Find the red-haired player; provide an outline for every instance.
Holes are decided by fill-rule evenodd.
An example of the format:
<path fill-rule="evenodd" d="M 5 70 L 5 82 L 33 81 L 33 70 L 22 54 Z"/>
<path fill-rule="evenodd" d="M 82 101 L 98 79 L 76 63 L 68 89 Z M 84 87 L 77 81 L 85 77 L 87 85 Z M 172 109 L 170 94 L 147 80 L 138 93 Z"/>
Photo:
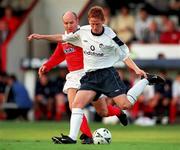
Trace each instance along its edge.
<path fill-rule="evenodd" d="M 49 71 L 54 67 L 63 61 L 66 60 L 69 72 L 66 77 L 66 82 L 63 89 L 64 93 L 67 93 L 69 102 L 69 106 L 71 110 L 72 104 L 77 91 L 80 87 L 80 81 L 81 77 L 85 74 L 84 72 L 83 55 L 83 51 L 81 47 L 75 46 L 66 42 L 67 43 L 63 43 L 59 42 L 53 54 L 47 62 L 40 67 L 39 72 L 39 76 Z M 101 100 L 97 100 L 95 96 L 96 101 L 92 102 L 92 103 L 96 110 L 99 115 L 103 117 L 116 115 L 120 120 L 121 123 L 125 126 L 126 126 L 128 122 L 126 116 L 118 107 L 110 105 L 107 105 L 106 102 L 105 98 L 101 98 Z M 78 28 L 78 20 L 77 15 L 73 12 L 68 11 L 62 17 L 65 30 L 65 34 L 72 33 L 70 32 L 75 32 Z M 83 114 L 83 120 L 80 129 L 83 134 L 81 135 L 80 139 L 82 140 L 82 144 L 90 144 L 93 142 L 92 137 L 92 135 L 86 118 Z M 58 143 L 58 136 L 57 138 L 56 136 L 52 138 L 55 143 Z M 37 39 L 45 39 L 43 35 L 35 34 L 40 37 Z"/>

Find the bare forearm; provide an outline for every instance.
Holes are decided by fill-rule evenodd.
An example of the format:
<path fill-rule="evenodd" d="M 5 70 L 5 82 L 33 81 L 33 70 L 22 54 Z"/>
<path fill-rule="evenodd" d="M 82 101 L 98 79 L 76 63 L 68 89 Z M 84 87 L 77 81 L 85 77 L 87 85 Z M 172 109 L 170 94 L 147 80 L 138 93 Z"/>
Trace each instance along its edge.
<path fill-rule="evenodd" d="M 62 35 L 61 34 L 47 35 L 38 34 L 34 33 L 35 34 L 30 34 L 32 35 L 28 36 L 28 40 L 30 41 L 34 39 L 39 40 L 46 40 L 56 42 L 61 42 L 62 40 Z"/>
<path fill-rule="evenodd" d="M 147 78 L 146 72 L 143 71 L 145 70 L 141 70 L 129 56 L 128 58 L 124 60 L 125 64 L 130 68 L 134 70 L 137 75 L 143 76 Z"/>
<path fill-rule="evenodd" d="M 135 72 L 139 70 L 140 69 L 129 56 L 124 62 L 127 66 L 135 71 Z"/>
<path fill-rule="evenodd" d="M 41 39 L 48 40 L 49 41 L 58 42 L 62 41 L 62 35 L 60 34 L 56 34 L 52 35 L 40 35 L 42 36 Z"/>

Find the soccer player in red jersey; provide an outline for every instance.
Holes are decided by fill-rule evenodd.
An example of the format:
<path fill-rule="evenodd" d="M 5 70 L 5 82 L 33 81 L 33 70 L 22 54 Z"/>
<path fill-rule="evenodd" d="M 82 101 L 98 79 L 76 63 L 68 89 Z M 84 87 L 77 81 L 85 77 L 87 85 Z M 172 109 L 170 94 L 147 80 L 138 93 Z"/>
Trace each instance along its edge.
<path fill-rule="evenodd" d="M 59 42 L 53 54 L 46 63 L 41 66 L 38 73 L 41 78 L 42 73 L 43 74 L 49 72 L 52 68 L 56 66 L 63 61 L 66 60 L 68 69 L 69 71 L 68 75 L 66 77 L 66 82 L 64 86 L 63 92 L 67 94 L 69 102 L 69 106 L 71 110 L 72 104 L 77 91 L 80 87 L 80 81 L 81 77 L 85 74 L 84 71 L 83 66 L 84 68 L 83 59 L 83 52 L 82 48 L 68 43 L 63 43 Z M 99 115 L 103 117 L 116 115 L 120 120 L 123 125 L 127 125 L 127 118 L 125 114 L 117 107 L 110 105 L 107 106 L 105 97 L 102 98 L 93 102 L 92 103 L 96 110 Z M 73 12 L 67 11 L 63 16 L 63 22 L 65 30 L 65 34 L 72 33 L 70 32 L 75 32 L 78 28 L 78 20 L 77 15 Z M 82 140 L 82 144 L 90 144 L 94 141 L 92 141 L 92 136 L 90 128 L 89 128 L 87 120 L 85 116 L 83 116 L 83 120 L 80 129 L 83 134 L 81 135 L 80 139 Z M 57 138 L 56 136 L 52 138 L 55 143 L 58 143 L 58 136 Z M 42 39 L 44 38 L 39 38 Z"/>

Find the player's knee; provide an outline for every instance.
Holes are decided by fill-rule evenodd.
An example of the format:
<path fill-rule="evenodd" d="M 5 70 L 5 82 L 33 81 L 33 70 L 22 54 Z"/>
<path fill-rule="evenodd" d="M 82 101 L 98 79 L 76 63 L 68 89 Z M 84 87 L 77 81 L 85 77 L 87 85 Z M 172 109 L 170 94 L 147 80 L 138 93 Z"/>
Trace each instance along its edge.
<path fill-rule="evenodd" d="M 72 104 L 72 108 L 82 108 L 83 110 L 83 105 L 78 101 L 74 101 Z"/>
<path fill-rule="evenodd" d="M 78 102 L 73 102 L 72 104 L 72 108 L 76 108 L 79 104 Z"/>
<path fill-rule="evenodd" d="M 132 108 L 132 103 L 127 100 L 128 101 L 126 101 L 122 104 L 122 108 L 123 110 L 127 110 Z"/>
<path fill-rule="evenodd" d="M 124 108 L 127 109 L 131 109 L 133 105 L 132 104 L 132 103 L 128 101 L 128 102 L 124 104 Z"/>
<path fill-rule="evenodd" d="M 107 117 L 108 115 L 108 110 L 104 109 L 100 109 L 102 110 L 97 111 L 98 115 L 100 115 L 102 117 Z"/>

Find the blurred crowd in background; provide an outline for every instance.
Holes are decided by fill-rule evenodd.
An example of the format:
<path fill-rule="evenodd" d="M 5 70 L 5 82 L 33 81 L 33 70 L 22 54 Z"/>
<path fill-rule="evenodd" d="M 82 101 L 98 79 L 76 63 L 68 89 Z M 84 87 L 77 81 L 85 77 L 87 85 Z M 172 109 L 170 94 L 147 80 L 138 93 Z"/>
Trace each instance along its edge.
<path fill-rule="evenodd" d="M 110 0 L 106 0 L 108 5 L 104 5 L 104 9 L 106 16 L 106 24 L 112 28 L 116 32 L 120 39 L 122 39 L 125 43 L 129 44 L 133 42 L 144 43 L 158 43 L 175 44 L 180 43 L 179 20 L 179 15 L 180 15 L 179 11 L 180 7 L 179 0 L 172 0 L 174 1 L 168 0 L 129 0 L 122 2 L 115 1 L 112 4 Z"/>
<path fill-rule="evenodd" d="M 106 18 L 106 24 L 111 27 L 122 40 L 129 45 L 134 42 L 139 43 L 151 44 L 152 43 L 175 44 L 180 44 L 180 0 L 127 0 L 123 1 L 115 0 L 105 0 L 103 4 L 102 4 Z M 10 74 L 3 72 L 0 73 L 0 120 L 13 119 L 19 118 L 25 120 L 32 118 L 30 111 L 34 114 L 34 120 L 54 120 L 58 121 L 62 120 L 65 115 L 69 117 L 70 113 L 66 96 L 62 91 L 65 81 L 65 77 L 67 73 L 67 69 L 59 69 L 57 75 L 52 77 L 45 75 L 41 78 L 37 78 L 35 90 L 35 95 L 33 99 L 30 99 L 27 90 L 23 84 L 19 82 L 17 78 L 14 74 Z M 147 117 L 154 120 L 157 123 L 165 124 L 169 123 L 173 124 L 176 120 L 176 116 L 180 113 L 180 72 L 176 74 L 174 78 L 168 75 L 167 70 L 159 70 L 159 74 L 166 79 L 166 85 L 160 86 L 148 87 L 141 96 L 131 111 L 127 112 L 131 121 L 133 122 L 141 117 Z M 29 1 L 25 0 L 0 0 L 0 45 L 7 39 L 9 35 L 16 31 L 21 20 L 29 5 Z M 122 69 L 118 69 L 120 75 L 129 89 L 137 79 L 135 75 L 131 74 L 127 76 Z M 93 113 L 95 121 L 101 121 L 102 119 L 94 111 Z M 92 105 L 87 106 L 87 110 L 92 111 Z"/>
<path fill-rule="evenodd" d="M 127 0 L 123 2 L 116 0 L 113 1 L 113 3 L 109 0 L 104 0 L 102 6 L 103 6 L 106 18 L 106 24 L 111 27 L 124 42 L 128 44 L 132 42 L 147 43 L 158 43 L 175 44 L 180 43 L 179 20 L 180 13 L 179 12 L 180 7 L 179 0 Z M 7 38 L 9 34 L 15 31 L 19 24 L 31 1 L 29 0 L 0 0 L 0 44 Z"/>
<path fill-rule="evenodd" d="M 24 120 L 32 119 L 28 114 L 30 110 L 33 111 L 33 120 L 54 120 L 58 121 L 69 118 L 70 112 L 68 105 L 67 96 L 62 92 L 63 86 L 65 82 L 65 77 L 68 70 L 60 68 L 58 74 L 52 77 L 47 75 L 43 75 L 42 78 L 37 78 L 35 90 L 35 95 L 33 101 L 29 96 L 27 91 L 23 84 L 18 81 L 15 75 L 9 75 L 5 73 L 0 73 L 0 120 L 12 119 L 16 119 L 18 118 Z M 139 98 L 132 110 L 128 111 L 129 119 L 133 122 L 140 117 L 147 117 L 156 121 L 156 123 L 168 124 L 169 123 L 173 124 L 176 120 L 176 118 L 180 112 L 180 72 L 176 75 L 175 79 L 172 79 L 165 70 L 160 70 L 158 74 L 166 79 L 165 85 L 152 86 L 148 86 L 143 93 Z M 126 73 L 122 69 L 118 69 L 119 74 L 127 86 L 127 90 L 136 82 L 138 78 L 135 74 L 126 75 Z M 91 113 L 91 117 L 92 121 L 101 121 L 102 119 L 93 109 L 91 105 L 88 105 L 86 109 Z M 92 112 L 94 116 L 92 118 Z"/>
<path fill-rule="evenodd" d="M 15 32 L 19 25 L 29 6 L 29 4 L 33 1 L 29 0 L 0 0 L 0 44 L 2 44 L 9 36 Z"/>

